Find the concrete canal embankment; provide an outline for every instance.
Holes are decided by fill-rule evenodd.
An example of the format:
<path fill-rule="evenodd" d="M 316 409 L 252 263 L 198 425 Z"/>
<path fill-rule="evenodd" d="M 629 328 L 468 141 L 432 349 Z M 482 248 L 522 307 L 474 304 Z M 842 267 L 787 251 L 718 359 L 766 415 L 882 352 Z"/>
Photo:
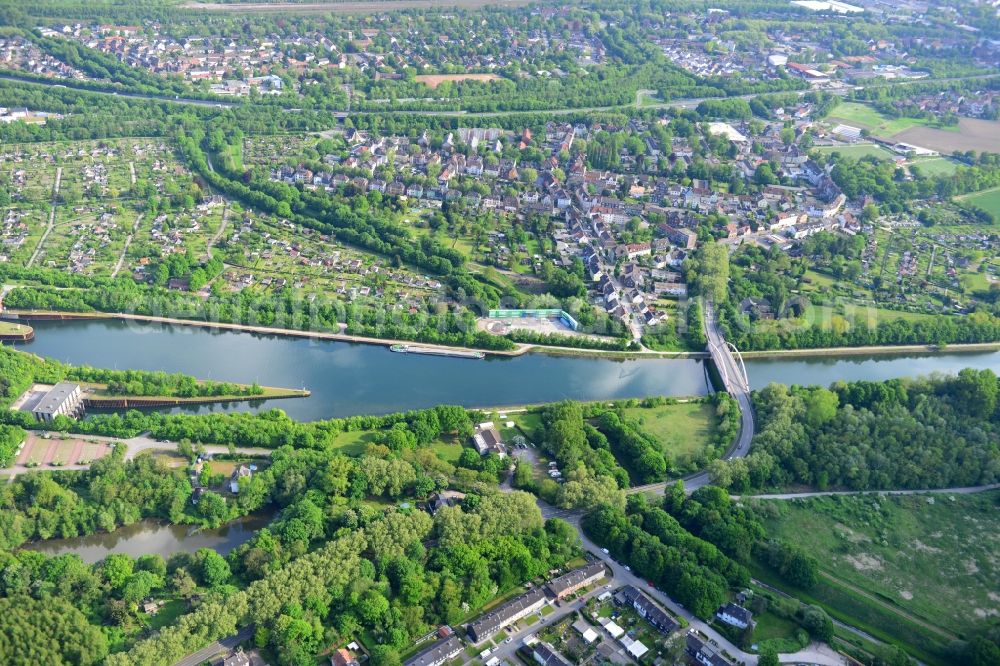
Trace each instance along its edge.
<path fill-rule="evenodd" d="M 174 397 L 133 396 L 105 397 L 85 396 L 83 401 L 86 408 L 101 409 L 116 409 L 151 408 L 248 401 L 299 398 L 309 397 L 311 393 L 307 390 L 294 390 L 268 389 L 265 394 L 241 396 L 210 396 L 186 398 Z"/>

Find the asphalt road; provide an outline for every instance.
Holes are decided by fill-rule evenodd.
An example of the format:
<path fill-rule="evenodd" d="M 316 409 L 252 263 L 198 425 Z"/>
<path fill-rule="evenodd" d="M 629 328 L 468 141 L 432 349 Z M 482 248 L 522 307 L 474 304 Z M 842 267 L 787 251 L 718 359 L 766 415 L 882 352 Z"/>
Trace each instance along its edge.
<path fill-rule="evenodd" d="M 176 662 L 173 666 L 197 666 L 217 655 L 231 651 L 240 643 L 251 638 L 255 629 L 252 625 L 239 630 L 235 635 L 215 642 L 196 652 L 191 654 Z"/>
<path fill-rule="evenodd" d="M 719 327 L 713 306 L 709 301 L 705 305 L 706 332 L 709 352 L 724 382 L 726 390 L 736 401 L 740 409 L 741 419 L 739 434 L 724 457 L 726 459 L 740 458 L 748 455 L 755 430 L 754 418 L 749 386 L 742 366 L 728 347 Z M 708 471 L 702 471 L 684 478 L 685 489 L 690 492 L 710 483 Z M 629 488 L 626 492 L 630 494 L 639 493 L 662 493 L 671 482 L 661 482 Z"/>
<path fill-rule="evenodd" d="M 532 625 L 512 634 L 510 639 L 506 639 L 490 654 L 490 658 L 494 657 L 512 664 L 519 663 L 514 654 L 521 645 L 524 638 L 541 630 L 546 626 L 557 623 L 569 615 L 583 608 L 588 600 L 603 593 L 609 586 L 613 588 L 618 586 L 615 582 L 597 588 L 571 602 L 556 606 L 553 612 L 537 621 Z M 465 664 L 476 663 L 479 659 L 478 655 L 473 658 L 467 659 Z M 485 649 L 489 643 L 484 643 L 481 647 Z"/>
<path fill-rule="evenodd" d="M 564 518 L 578 529 L 583 548 L 601 558 L 613 573 L 614 587 L 630 584 L 643 591 L 651 598 L 677 616 L 685 618 L 691 627 L 700 631 L 738 660 L 749 666 L 757 666 L 757 655 L 744 652 L 734 645 L 714 629 L 679 605 L 663 592 L 651 586 L 644 580 L 625 568 L 606 554 L 580 530 L 578 515 Z M 781 663 L 817 664 L 823 666 L 840 666 L 845 663 L 843 657 L 827 646 L 819 643 L 814 643 L 804 650 L 794 653 L 780 655 Z M 538 502 L 543 514 L 547 517 L 560 511 Z"/>

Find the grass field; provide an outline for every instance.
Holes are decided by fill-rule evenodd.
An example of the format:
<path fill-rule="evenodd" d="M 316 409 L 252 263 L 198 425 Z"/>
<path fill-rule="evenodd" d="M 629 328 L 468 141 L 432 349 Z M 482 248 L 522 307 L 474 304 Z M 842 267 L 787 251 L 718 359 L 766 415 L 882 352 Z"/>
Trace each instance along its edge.
<path fill-rule="evenodd" d="M 959 165 L 959 163 L 952 159 L 943 157 L 930 157 L 932 158 L 918 159 L 911 162 L 911 166 L 917 167 L 922 174 L 926 176 L 948 176 L 955 173 Z"/>
<path fill-rule="evenodd" d="M 991 213 L 1000 219 L 1000 187 L 956 198 L 962 202 L 977 206 Z"/>
<path fill-rule="evenodd" d="M 861 127 L 878 136 L 889 137 L 912 127 L 930 125 L 925 120 L 911 118 L 890 118 L 882 114 L 872 107 L 864 104 L 849 102 L 841 102 L 829 114 L 828 121 L 841 121 L 849 125 Z"/>
<path fill-rule="evenodd" d="M 769 645 L 779 652 L 794 652 L 802 648 L 798 635 L 803 631 L 795 622 L 778 616 L 770 612 L 755 615 L 756 625 L 753 632 L 753 641 L 760 646 Z"/>
<path fill-rule="evenodd" d="M 855 145 L 831 146 L 822 146 L 815 148 L 818 152 L 826 154 L 835 153 L 839 153 L 843 156 L 858 159 L 864 157 L 875 157 L 879 159 L 889 159 L 894 158 L 895 154 L 876 144 L 857 144 Z"/>
<path fill-rule="evenodd" d="M 4 321 L 0 321 L 0 335 L 5 335 L 22 334 L 30 332 L 33 329 L 29 326 L 12 322 Z"/>
<path fill-rule="evenodd" d="M 453 464 L 456 464 L 461 454 L 463 448 L 461 444 L 457 439 L 453 437 L 448 440 L 438 440 L 430 445 L 430 449 L 441 459 Z"/>
<path fill-rule="evenodd" d="M 362 455 L 367 444 L 376 442 L 376 433 L 371 431 L 351 431 L 338 434 L 334 439 L 333 444 L 333 448 L 337 449 L 339 453 L 350 456 Z"/>
<path fill-rule="evenodd" d="M 334 438 L 333 447 L 340 453 L 350 456 L 358 456 L 364 453 L 366 446 L 378 442 L 378 433 L 374 431 L 352 431 L 340 433 Z M 431 443 L 429 447 L 440 458 L 454 464 L 461 454 L 462 446 L 454 437 L 446 439 L 442 439 Z"/>
<path fill-rule="evenodd" d="M 675 457 L 693 457 L 703 450 L 706 444 L 714 437 L 718 422 L 712 405 L 698 402 L 670 404 L 652 408 L 629 408 L 625 410 L 626 417 L 638 421 L 644 431 L 654 436 L 663 444 L 665 451 Z"/>
<path fill-rule="evenodd" d="M 155 630 L 174 624 L 179 617 L 187 611 L 189 606 L 188 602 L 182 599 L 177 599 L 166 602 L 155 615 L 149 617 L 148 621 L 150 629 Z"/>
<path fill-rule="evenodd" d="M 881 615 L 894 615 L 901 626 L 918 625 L 922 633 L 942 642 L 1000 617 L 1000 592 L 995 585 L 1000 576 L 1000 560 L 995 556 L 1000 548 L 1000 514 L 996 509 L 1000 493 L 994 492 L 974 495 L 882 497 L 875 496 L 831 497 L 769 504 L 768 533 L 778 538 L 792 540 L 819 560 L 826 578 L 815 594 L 822 595 L 825 588 L 827 601 L 835 606 L 865 606 Z M 904 634 L 896 636 L 901 641 L 911 640 Z M 857 609 L 844 608 L 845 612 L 855 613 Z"/>
<path fill-rule="evenodd" d="M 802 330 L 811 327 L 819 327 L 823 329 L 858 326 L 876 327 L 880 322 L 902 320 L 913 322 L 931 320 L 934 315 L 925 313 L 896 310 L 867 305 L 856 305 L 851 302 L 844 302 L 836 305 L 820 305 L 808 304 L 802 317 L 791 319 L 761 320 L 753 324 L 761 330 L 772 332 Z M 815 273 L 818 278 L 816 285 L 821 286 L 830 278 Z"/>

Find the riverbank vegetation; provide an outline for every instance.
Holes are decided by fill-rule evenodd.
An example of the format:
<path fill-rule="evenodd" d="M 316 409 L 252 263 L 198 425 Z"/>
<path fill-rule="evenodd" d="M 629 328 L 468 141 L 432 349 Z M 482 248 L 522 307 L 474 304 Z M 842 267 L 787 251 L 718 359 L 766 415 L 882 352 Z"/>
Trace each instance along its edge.
<path fill-rule="evenodd" d="M 0 347 L 0 368 L 4 371 L 0 381 L 0 406 L 7 407 L 34 383 L 52 384 L 65 380 L 95 385 L 96 392 L 104 397 L 220 398 L 218 399 L 261 397 L 275 393 L 274 389 L 266 390 L 255 383 L 247 385 L 198 379 L 181 373 L 170 373 L 153 371 L 100 369 L 87 366 L 73 366 L 48 358 L 44 359 L 5 347 Z"/>
<path fill-rule="evenodd" d="M 148 396 L 189 398 L 204 397 L 245 397 L 264 396 L 265 390 L 257 384 L 243 385 L 230 382 L 199 380 L 189 375 L 152 371 L 100 369 L 85 366 L 69 368 L 67 372 L 67 379 L 83 382 L 103 384 L 108 395 L 119 396 Z"/>

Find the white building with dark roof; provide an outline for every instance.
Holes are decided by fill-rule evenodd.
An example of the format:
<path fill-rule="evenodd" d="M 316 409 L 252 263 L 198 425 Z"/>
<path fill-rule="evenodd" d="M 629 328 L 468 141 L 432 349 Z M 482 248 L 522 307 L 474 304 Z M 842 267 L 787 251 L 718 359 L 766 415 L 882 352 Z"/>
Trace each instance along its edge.
<path fill-rule="evenodd" d="M 478 424 L 472 438 L 472 442 L 478 452 L 482 455 L 486 455 L 492 452 L 497 454 L 502 458 L 506 456 L 507 450 L 501 436 L 494 426 L 493 422 L 486 422 Z"/>
<path fill-rule="evenodd" d="M 742 607 L 732 603 L 728 603 L 716 612 L 716 617 L 727 624 L 741 629 L 745 629 L 753 624 L 752 613 L 748 610 Z"/>
<path fill-rule="evenodd" d="M 83 412 L 83 397 L 80 385 L 72 382 L 59 382 L 43 396 L 32 409 L 32 413 L 39 422 L 51 422 L 56 416 L 64 416 L 77 419 Z"/>

